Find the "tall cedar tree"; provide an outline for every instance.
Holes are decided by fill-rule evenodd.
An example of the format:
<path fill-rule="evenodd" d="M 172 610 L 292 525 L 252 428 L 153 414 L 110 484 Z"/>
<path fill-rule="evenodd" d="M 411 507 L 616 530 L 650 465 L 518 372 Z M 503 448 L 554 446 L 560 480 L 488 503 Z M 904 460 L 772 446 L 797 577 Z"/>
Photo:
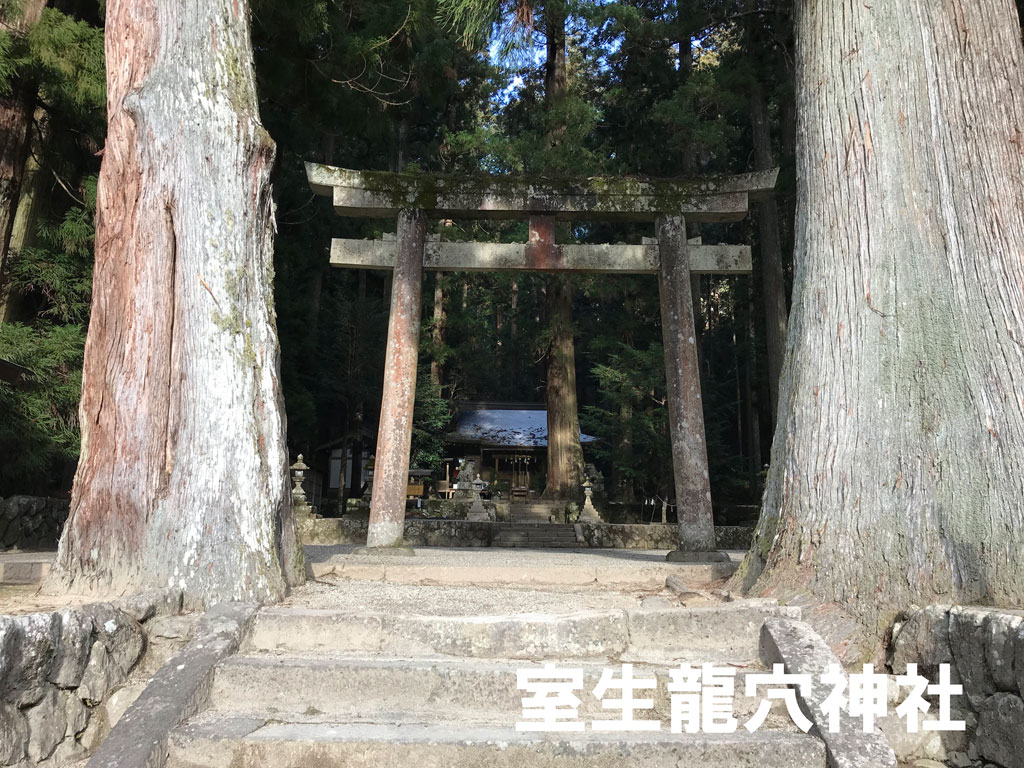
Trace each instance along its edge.
<path fill-rule="evenodd" d="M 1024 123 L 1024 55 L 1013 0 L 977 0 L 971 3 L 919 0 L 868 5 L 850 0 L 830 5 L 806 1 L 797 4 L 797 87 L 803 127 L 798 147 L 798 208 L 795 295 L 776 437 L 760 526 L 740 576 L 762 589 L 781 585 L 806 589 L 822 599 L 847 605 L 872 629 L 884 629 L 901 608 L 935 601 L 1016 606 L 1024 599 L 1020 553 L 1024 544 L 1024 300 L 1024 156 L 1020 128 Z"/>
<path fill-rule="evenodd" d="M 91 323 L 86 345 L 81 413 L 82 450 L 68 519 L 55 561 L 55 583 L 76 591 L 114 592 L 172 585 L 184 589 L 187 605 L 200 606 L 226 600 L 277 600 L 302 573 L 291 512 L 272 287 L 273 213 L 269 178 L 275 146 L 258 119 L 247 2 L 220 0 L 199 4 L 175 0 L 113 0 L 106 7 L 108 131 L 98 190 L 95 280 Z"/>

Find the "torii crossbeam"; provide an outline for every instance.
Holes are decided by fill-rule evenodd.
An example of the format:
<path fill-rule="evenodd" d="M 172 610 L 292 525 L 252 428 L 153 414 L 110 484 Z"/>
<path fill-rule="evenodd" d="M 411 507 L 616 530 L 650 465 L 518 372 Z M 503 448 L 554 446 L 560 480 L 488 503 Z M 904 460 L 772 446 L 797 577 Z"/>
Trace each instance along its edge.
<path fill-rule="evenodd" d="M 334 239 L 330 264 L 341 267 L 394 270 L 384 387 L 373 484 L 367 548 L 376 551 L 404 551 L 405 490 L 411 442 L 423 270 L 468 271 L 522 270 L 649 274 L 659 275 L 673 467 L 679 522 L 679 549 L 668 556 L 674 560 L 712 560 L 726 557 L 716 552 L 690 281 L 690 274 L 751 272 L 749 246 L 706 246 L 686 238 L 686 222 L 734 222 L 746 217 L 750 199 L 757 199 L 773 190 L 779 170 L 696 180 L 669 180 L 610 178 L 548 179 L 485 176 L 475 177 L 357 171 L 306 163 L 307 176 L 313 192 L 330 196 L 339 215 L 397 218 L 397 237 L 378 241 Z M 513 244 L 443 242 L 426 234 L 427 218 L 529 219 L 529 242 Z M 639 245 L 558 245 L 554 239 L 555 220 L 605 220 L 654 221 L 656 237 Z"/>

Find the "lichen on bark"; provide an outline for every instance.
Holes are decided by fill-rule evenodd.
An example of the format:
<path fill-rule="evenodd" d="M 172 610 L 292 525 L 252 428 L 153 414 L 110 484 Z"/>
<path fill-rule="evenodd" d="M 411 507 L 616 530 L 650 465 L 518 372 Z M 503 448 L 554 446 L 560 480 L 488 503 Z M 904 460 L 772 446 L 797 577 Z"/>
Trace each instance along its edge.
<path fill-rule="evenodd" d="M 940 601 L 1017 605 L 1024 599 L 1024 453 L 1024 296 L 1024 174 L 1018 128 L 1024 124 L 1024 57 L 1010 0 L 953 3 L 922 0 L 872 5 L 845 0 L 836 4 L 798 3 L 798 99 L 804 123 L 798 148 L 798 205 L 795 292 L 780 399 L 779 420 L 757 539 L 737 579 L 761 592 L 794 587 L 848 607 L 879 633 L 908 604 Z"/>

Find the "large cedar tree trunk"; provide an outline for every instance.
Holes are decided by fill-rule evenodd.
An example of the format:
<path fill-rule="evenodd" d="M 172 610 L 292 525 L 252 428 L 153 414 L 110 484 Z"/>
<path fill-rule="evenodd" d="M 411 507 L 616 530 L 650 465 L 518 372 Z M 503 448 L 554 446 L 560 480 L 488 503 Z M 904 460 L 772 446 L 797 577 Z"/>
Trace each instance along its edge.
<path fill-rule="evenodd" d="M 578 495 L 583 481 L 583 458 L 580 440 L 574 349 L 572 330 L 572 286 L 568 276 L 558 275 L 549 279 L 547 288 L 548 320 L 552 333 L 548 354 L 546 391 L 548 443 L 547 460 L 548 470 L 544 497 L 554 499 L 571 498 Z"/>
<path fill-rule="evenodd" d="M 273 210 L 269 178 L 275 149 L 258 116 L 246 0 L 111 0 L 106 6 L 108 133 L 99 181 L 95 273 L 91 323 L 86 345 L 81 408 L 82 450 L 71 507 L 56 561 L 56 581 L 76 591 L 120 592 L 171 586 L 184 588 L 190 606 L 229 600 L 265 601 L 280 598 L 301 573 L 291 511 L 272 285 Z"/>
<path fill-rule="evenodd" d="M 570 498 L 578 495 L 583 481 L 584 464 L 579 429 L 572 314 L 573 291 L 570 277 L 564 273 L 548 277 L 545 296 L 547 316 L 551 331 L 551 339 L 546 358 L 546 383 L 545 392 L 548 436 L 546 485 L 544 496 L 548 498 Z M 547 5 L 547 58 L 545 64 L 545 108 L 556 109 L 567 89 L 566 60 L 565 11 L 560 0 L 554 0 Z M 563 138 L 565 125 L 553 125 L 548 137 L 549 144 L 556 146 Z"/>
<path fill-rule="evenodd" d="M 741 572 L 748 582 L 760 575 L 758 589 L 789 585 L 850 606 L 869 627 L 881 628 L 903 607 L 935 601 L 1020 606 L 1024 591 L 1024 260 L 1024 66 L 1013 0 L 920 0 L 867 4 L 854 0 L 826 3 L 804 0 L 798 4 L 799 179 L 795 293 L 780 403 L 780 419 L 757 538 Z"/>

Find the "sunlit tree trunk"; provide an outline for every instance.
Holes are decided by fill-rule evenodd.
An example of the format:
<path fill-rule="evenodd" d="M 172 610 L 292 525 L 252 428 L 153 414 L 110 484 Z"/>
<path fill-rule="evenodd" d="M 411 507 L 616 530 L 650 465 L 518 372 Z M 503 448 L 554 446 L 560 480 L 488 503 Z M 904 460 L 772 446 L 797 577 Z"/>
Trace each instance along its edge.
<path fill-rule="evenodd" d="M 544 495 L 549 498 L 568 498 L 578 495 L 583 479 L 583 458 L 580 440 L 574 350 L 572 330 L 572 287 L 568 277 L 558 276 L 548 280 L 548 304 L 551 339 L 548 354 L 546 392 L 547 402 L 548 453 L 547 459 L 548 471 Z"/>
<path fill-rule="evenodd" d="M 442 383 L 441 368 L 441 362 L 437 357 L 444 345 L 445 320 L 443 278 L 443 273 L 435 272 L 434 278 L 435 282 L 434 289 L 433 322 L 431 333 L 432 341 L 436 355 L 432 358 L 430 367 L 432 380 L 436 386 L 440 387 Z"/>
<path fill-rule="evenodd" d="M 547 462 L 547 480 L 544 495 L 549 498 L 564 498 L 578 495 L 583 479 L 583 455 L 580 441 L 572 313 L 573 290 L 570 278 L 564 274 L 557 274 L 547 278 L 546 309 L 551 335 L 551 339 L 546 358 L 546 396 L 548 437 Z M 565 10 L 560 0 L 547 3 L 547 59 L 545 65 L 545 106 L 547 110 L 556 109 L 565 95 L 567 86 L 566 59 Z M 548 135 L 549 144 L 554 147 L 561 141 L 567 127 L 563 124 L 555 124 Z"/>
<path fill-rule="evenodd" d="M 823 3 L 804 0 L 797 5 L 799 135 L 796 288 L 780 402 L 780 415 L 761 523 L 741 574 L 760 589 L 792 585 L 849 606 L 867 623 L 882 627 L 903 607 L 935 601 L 1020 606 L 1024 591 L 1024 320 L 1024 59 L 1013 0 L 920 0 L 867 4 L 853 0 Z"/>
<path fill-rule="evenodd" d="M 190 606 L 226 600 L 277 600 L 289 583 L 302 577 L 291 512 L 272 286 L 273 210 L 269 177 L 275 149 L 258 116 L 246 0 L 108 0 L 105 28 L 109 125 L 99 182 L 93 305 L 86 350 L 81 408 L 82 448 L 70 513 L 56 559 L 56 582 L 75 591 L 119 592 L 171 586 L 184 588 Z"/>

